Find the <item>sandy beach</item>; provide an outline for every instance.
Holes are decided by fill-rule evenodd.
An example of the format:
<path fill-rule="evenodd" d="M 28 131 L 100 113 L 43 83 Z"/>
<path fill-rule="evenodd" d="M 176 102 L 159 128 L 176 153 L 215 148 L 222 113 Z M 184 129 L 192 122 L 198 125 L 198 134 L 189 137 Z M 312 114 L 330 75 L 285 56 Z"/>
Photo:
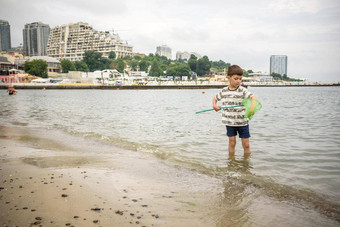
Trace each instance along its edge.
<path fill-rule="evenodd" d="M 100 155 L 92 153 L 98 144 L 91 142 L 80 146 L 88 148 L 81 153 L 77 152 L 78 146 L 66 147 L 56 141 L 51 141 L 13 128 L 1 127 L 1 181 L 0 201 L 1 207 L 0 218 L 2 226 L 27 226 L 31 225 L 44 226 L 128 226 L 132 224 L 143 226 L 213 226 L 214 221 L 210 219 L 209 211 L 210 197 L 208 192 L 212 190 L 219 184 L 216 180 L 197 174 L 196 176 L 177 166 L 171 166 L 164 163 L 160 165 L 159 160 L 132 152 L 122 155 L 123 151 L 116 147 L 115 159 L 105 157 L 105 150 L 113 147 L 100 144 L 101 150 Z M 211 188 L 205 188 L 199 184 L 204 181 L 210 181 Z M 48 146 L 54 148 L 49 150 Z"/>
<path fill-rule="evenodd" d="M 166 161 L 147 154 L 124 150 L 115 146 L 73 135 L 67 135 L 62 132 L 37 129 L 28 129 L 20 125 L 17 127 L 1 126 L 0 135 L 0 222 L 2 226 L 141 226 L 247 226 L 251 223 L 257 226 L 266 226 L 275 224 L 277 226 L 304 226 L 307 222 L 309 226 L 319 226 L 325 223 L 329 226 L 337 226 L 338 222 L 334 219 L 325 216 L 312 209 L 300 205 L 296 206 L 291 202 L 271 198 L 267 196 L 259 195 L 257 186 L 248 183 L 240 184 L 232 179 L 223 179 L 194 171 L 184 166 Z"/>

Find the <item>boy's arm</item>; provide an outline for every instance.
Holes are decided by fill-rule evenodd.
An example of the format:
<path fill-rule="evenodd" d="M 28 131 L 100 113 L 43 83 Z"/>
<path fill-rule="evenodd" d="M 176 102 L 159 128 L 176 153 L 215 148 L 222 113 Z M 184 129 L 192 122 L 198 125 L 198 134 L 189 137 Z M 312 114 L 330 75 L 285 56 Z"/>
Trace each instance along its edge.
<path fill-rule="evenodd" d="M 213 109 L 216 111 L 222 110 L 219 108 L 221 107 L 215 104 L 217 104 L 217 100 L 216 97 L 213 97 L 212 104 L 213 102 Z"/>

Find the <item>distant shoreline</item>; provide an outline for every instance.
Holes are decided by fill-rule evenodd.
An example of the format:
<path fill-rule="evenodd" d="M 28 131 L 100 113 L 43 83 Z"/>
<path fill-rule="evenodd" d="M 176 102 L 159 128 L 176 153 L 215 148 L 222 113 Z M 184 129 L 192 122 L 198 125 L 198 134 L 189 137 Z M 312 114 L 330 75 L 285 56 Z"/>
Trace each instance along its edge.
<path fill-rule="evenodd" d="M 122 86 L 102 85 L 59 85 L 41 84 L 37 84 L 17 85 L 13 84 L 14 89 L 91 89 L 114 90 L 134 90 L 138 89 L 142 90 L 163 89 L 217 89 L 222 88 L 227 86 L 226 84 L 214 85 L 126 85 Z M 340 83 L 336 83 L 332 84 L 323 84 L 301 85 L 268 85 L 266 84 L 262 85 L 249 85 L 246 87 L 323 87 L 336 86 L 340 86 Z M 9 85 L 5 84 L 1 84 L 0 89 L 8 89 Z"/>

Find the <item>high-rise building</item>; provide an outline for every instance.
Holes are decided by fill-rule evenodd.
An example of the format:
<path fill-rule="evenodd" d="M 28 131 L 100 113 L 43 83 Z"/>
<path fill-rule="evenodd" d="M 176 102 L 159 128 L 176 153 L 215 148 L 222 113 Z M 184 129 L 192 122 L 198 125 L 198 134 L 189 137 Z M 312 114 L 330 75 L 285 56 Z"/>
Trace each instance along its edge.
<path fill-rule="evenodd" d="M 158 54 L 160 56 L 164 56 L 168 58 L 168 59 L 172 59 L 172 55 L 171 48 L 165 45 L 161 45 L 163 46 L 157 46 L 156 50 L 156 54 Z"/>
<path fill-rule="evenodd" d="M 46 56 L 47 54 L 47 44 L 50 32 L 50 26 L 41 22 L 33 22 L 35 23 L 26 24 L 24 29 L 23 30 L 23 52 L 25 56 Z"/>
<path fill-rule="evenodd" d="M 287 60 L 288 60 L 286 55 L 271 55 L 270 60 L 270 74 L 275 73 L 281 74 L 281 76 L 286 75 L 287 77 Z"/>
<path fill-rule="evenodd" d="M 7 51 L 11 48 L 11 44 L 10 27 L 9 22 L 4 20 L 0 20 L 0 51 Z"/>
<path fill-rule="evenodd" d="M 52 29 L 48 43 L 48 56 L 59 59 L 67 59 L 71 61 L 77 61 L 82 60 L 84 55 L 85 51 L 92 50 L 102 53 L 104 57 L 108 57 L 110 52 L 112 51 L 116 53 L 116 58 L 124 57 L 128 56 L 133 57 L 133 47 L 129 45 L 126 41 L 121 40 L 118 34 L 116 34 L 112 31 L 97 31 L 92 28 L 88 23 L 79 22 L 77 23 L 72 23 L 65 25 L 58 26 Z"/>

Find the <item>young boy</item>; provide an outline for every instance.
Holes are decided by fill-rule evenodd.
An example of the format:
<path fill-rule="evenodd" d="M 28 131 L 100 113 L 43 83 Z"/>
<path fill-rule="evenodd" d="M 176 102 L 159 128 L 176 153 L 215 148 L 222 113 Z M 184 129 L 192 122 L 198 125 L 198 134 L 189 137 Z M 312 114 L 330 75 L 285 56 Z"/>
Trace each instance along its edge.
<path fill-rule="evenodd" d="M 228 150 L 230 155 L 234 155 L 235 151 L 236 141 L 236 137 L 237 133 L 241 139 L 245 155 L 249 155 L 251 153 L 250 149 L 249 140 L 250 135 L 249 132 L 249 120 L 244 118 L 245 111 L 245 107 L 237 107 L 231 108 L 223 109 L 222 118 L 222 123 L 226 125 L 227 131 L 227 136 L 229 137 L 229 141 Z M 221 106 L 216 105 L 218 101 L 221 101 L 223 106 L 241 105 L 243 99 L 248 98 L 253 98 L 252 107 L 254 106 L 257 99 L 254 95 L 245 88 L 241 86 L 242 80 L 243 70 L 237 65 L 233 65 L 228 67 L 227 76 L 229 83 L 228 87 L 223 88 L 217 95 L 213 97 L 213 107 L 215 111 L 219 111 Z"/>

